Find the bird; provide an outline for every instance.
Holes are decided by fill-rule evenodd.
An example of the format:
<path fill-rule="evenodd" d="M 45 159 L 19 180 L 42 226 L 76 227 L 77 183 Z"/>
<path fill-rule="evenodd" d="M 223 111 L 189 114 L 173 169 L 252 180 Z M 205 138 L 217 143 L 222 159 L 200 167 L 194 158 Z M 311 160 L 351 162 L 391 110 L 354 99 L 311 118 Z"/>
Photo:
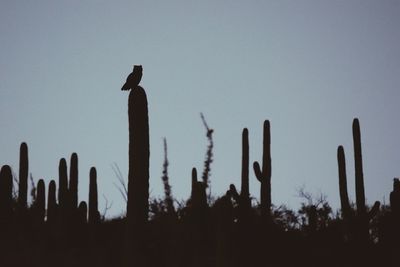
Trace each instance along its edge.
<path fill-rule="evenodd" d="M 135 65 L 134 64 L 132 73 L 129 74 L 124 85 L 122 86 L 121 90 L 125 91 L 128 90 L 132 89 L 138 86 L 141 80 L 143 70 L 142 65 Z"/>

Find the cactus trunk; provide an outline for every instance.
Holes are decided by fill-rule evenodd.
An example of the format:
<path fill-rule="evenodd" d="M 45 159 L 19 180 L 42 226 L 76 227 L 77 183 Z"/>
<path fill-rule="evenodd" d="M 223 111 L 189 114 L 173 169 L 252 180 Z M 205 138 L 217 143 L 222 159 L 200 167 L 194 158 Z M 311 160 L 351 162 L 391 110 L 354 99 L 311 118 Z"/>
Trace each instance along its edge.
<path fill-rule="evenodd" d="M 67 206 L 68 198 L 68 183 L 67 166 L 66 161 L 63 157 L 60 161 L 59 166 L 59 182 L 58 197 L 59 205 L 62 210 L 65 210 Z"/>
<path fill-rule="evenodd" d="M 51 180 L 48 187 L 48 194 L 47 213 L 47 222 L 52 223 L 56 220 L 56 212 L 57 208 L 56 197 L 56 184 L 54 180 Z"/>
<path fill-rule="evenodd" d="M 271 211 L 271 162 L 270 139 L 270 124 L 268 120 L 265 120 L 263 126 L 263 153 L 262 170 L 258 162 L 254 162 L 253 166 L 256 177 L 260 181 L 261 185 L 261 197 L 260 195 L 261 203 L 261 211 L 263 215 L 269 216 Z"/>
<path fill-rule="evenodd" d="M 28 148 L 26 143 L 21 143 L 20 150 L 19 172 L 19 179 L 18 200 L 18 204 L 20 211 L 28 209 L 27 208 L 27 201 L 28 179 L 28 168 L 29 164 L 28 159 Z"/>
<path fill-rule="evenodd" d="M 128 219 L 132 222 L 141 224 L 146 222 L 148 218 L 149 177 L 149 134 L 148 113 L 146 93 L 142 87 L 139 86 L 131 90 L 129 97 L 129 104 L 128 108 L 129 118 L 129 162 L 128 185 L 128 194 L 127 213 Z"/>
<path fill-rule="evenodd" d="M 362 215 L 366 214 L 365 197 L 364 185 L 363 170 L 362 159 L 361 140 L 360 127 L 358 119 L 354 119 L 352 128 L 353 132 L 354 155 L 355 171 L 355 178 L 356 198 L 356 202 L 358 215 Z"/>
<path fill-rule="evenodd" d="M 347 179 L 346 170 L 345 155 L 344 150 L 342 146 L 339 146 L 337 152 L 338 167 L 339 179 L 339 187 L 341 206 L 342 215 L 346 220 L 350 218 L 351 212 L 351 208 L 349 202 L 348 192 L 347 187 Z"/>
<path fill-rule="evenodd" d="M 42 223 L 44 222 L 45 214 L 45 184 L 43 179 L 40 179 L 37 184 L 37 193 L 35 205 L 35 216 L 38 223 Z"/>
<path fill-rule="evenodd" d="M 149 134 L 148 113 L 146 93 L 142 87 L 136 86 L 130 93 L 128 102 L 129 128 L 129 161 L 128 184 L 127 218 L 128 224 L 128 265 L 133 266 L 145 266 L 146 259 L 145 252 L 145 225 L 148 219 L 148 213 L 149 205 L 148 201 L 149 195 L 149 158 L 150 154 L 149 147 Z"/>
<path fill-rule="evenodd" d="M 240 205 L 245 209 L 250 208 L 249 186 L 249 145 L 248 134 L 248 130 L 249 129 L 245 128 L 242 133 L 242 161 L 241 182 L 241 188 L 240 197 L 241 201 Z"/>
<path fill-rule="evenodd" d="M 78 208 L 78 221 L 80 224 L 84 224 L 87 223 L 87 205 L 85 201 L 81 201 Z"/>
<path fill-rule="evenodd" d="M 70 170 L 69 189 L 70 206 L 72 210 L 76 210 L 78 207 L 78 157 L 76 153 L 73 153 L 71 156 Z"/>
<path fill-rule="evenodd" d="M 1 223 L 10 219 L 12 215 L 13 211 L 12 195 L 13 185 L 13 180 L 12 171 L 9 165 L 3 165 L 0 171 L 0 223 Z"/>
<path fill-rule="evenodd" d="M 89 195 L 89 223 L 92 224 L 98 223 L 99 220 L 98 203 L 97 180 L 97 175 L 96 168 L 92 167 L 90 170 L 90 174 Z"/>

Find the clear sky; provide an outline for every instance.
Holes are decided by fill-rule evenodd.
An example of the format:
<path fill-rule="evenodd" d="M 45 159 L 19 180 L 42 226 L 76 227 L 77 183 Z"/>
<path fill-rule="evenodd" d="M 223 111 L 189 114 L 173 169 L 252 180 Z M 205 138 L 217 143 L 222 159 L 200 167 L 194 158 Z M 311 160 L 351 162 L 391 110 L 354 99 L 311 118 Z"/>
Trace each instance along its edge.
<path fill-rule="evenodd" d="M 207 142 L 199 113 L 203 112 L 214 133 L 215 146 L 211 180 L 213 193 L 222 194 L 233 181 L 240 188 L 241 150 L 241 133 L 244 126 L 249 128 L 251 162 L 262 159 L 262 124 L 264 119 L 271 120 L 272 156 L 272 199 L 275 204 L 286 204 L 294 208 L 298 207 L 297 189 L 302 186 L 312 193 L 325 193 L 334 208 L 339 206 L 336 150 L 338 145 L 344 145 L 347 158 L 349 193 L 354 201 L 354 168 L 351 125 L 354 117 L 360 118 L 367 202 L 388 200 L 393 177 L 400 176 L 400 104 L 400 1 L 320 1 L 149 1 L 17 1 L 1 0 L 0 8 L 0 165 L 9 164 L 18 172 L 19 144 L 25 140 L 29 147 L 30 171 L 35 179 L 58 179 L 58 163 L 61 156 L 69 159 L 72 152 L 77 152 L 79 157 L 79 200 L 87 200 L 90 166 L 97 166 L 100 208 L 104 206 L 103 193 L 113 204 L 108 216 L 120 214 L 125 210 L 125 204 L 114 184 L 118 181 L 110 165 L 117 162 L 126 178 L 128 170 L 128 124 L 127 107 L 128 93 L 119 91 L 134 64 L 143 64 L 142 86 L 146 89 L 149 103 L 150 137 L 150 188 L 152 196 L 162 196 L 161 176 L 163 155 L 162 137 L 167 137 L 170 166 L 169 171 L 173 194 L 179 199 L 189 197 L 191 167 L 202 168 Z M 259 197 L 259 184 L 251 169 L 250 176 L 250 190 L 253 196 Z"/>

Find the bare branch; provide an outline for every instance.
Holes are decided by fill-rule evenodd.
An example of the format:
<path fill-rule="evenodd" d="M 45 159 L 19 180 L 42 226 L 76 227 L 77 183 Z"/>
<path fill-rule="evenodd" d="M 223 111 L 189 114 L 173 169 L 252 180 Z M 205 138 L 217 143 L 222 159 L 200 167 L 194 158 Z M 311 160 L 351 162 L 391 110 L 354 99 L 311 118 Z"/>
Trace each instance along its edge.
<path fill-rule="evenodd" d="M 113 183 L 121 194 L 125 202 L 127 202 L 128 190 L 124 178 L 120 169 L 118 165 L 114 162 L 111 166 L 118 180 L 119 184 Z"/>
<path fill-rule="evenodd" d="M 103 220 L 105 219 L 107 211 L 112 207 L 113 202 L 112 201 L 109 205 L 109 202 L 106 196 L 103 193 L 103 197 L 105 201 L 105 205 L 102 216 Z"/>

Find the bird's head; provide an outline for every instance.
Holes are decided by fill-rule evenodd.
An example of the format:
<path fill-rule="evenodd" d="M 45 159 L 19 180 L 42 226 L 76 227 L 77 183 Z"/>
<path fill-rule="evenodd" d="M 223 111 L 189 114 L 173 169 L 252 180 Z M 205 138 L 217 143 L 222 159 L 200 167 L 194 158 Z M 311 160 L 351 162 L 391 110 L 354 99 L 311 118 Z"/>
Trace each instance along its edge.
<path fill-rule="evenodd" d="M 138 71 L 142 72 L 143 70 L 142 65 L 134 65 L 133 68 L 133 72 Z"/>

